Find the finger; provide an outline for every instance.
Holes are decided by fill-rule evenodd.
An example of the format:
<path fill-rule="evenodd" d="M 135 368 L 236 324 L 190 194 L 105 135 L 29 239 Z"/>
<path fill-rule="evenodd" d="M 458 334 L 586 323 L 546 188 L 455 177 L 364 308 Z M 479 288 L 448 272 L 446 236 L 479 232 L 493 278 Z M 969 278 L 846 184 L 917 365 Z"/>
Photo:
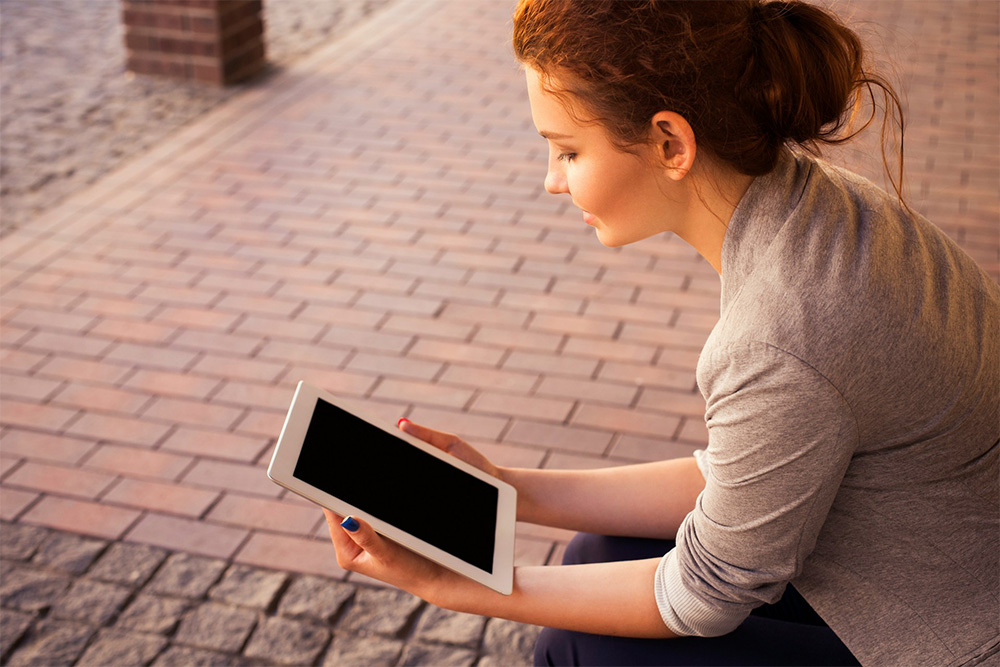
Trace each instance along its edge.
<path fill-rule="evenodd" d="M 342 532 L 361 549 L 377 560 L 383 560 L 387 554 L 385 539 L 378 535 L 366 521 L 353 516 L 349 516 L 339 524 Z"/>
<path fill-rule="evenodd" d="M 445 451 L 449 451 L 460 440 L 456 435 L 439 431 L 417 424 L 406 419 L 401 419 L 398 423 L 399 428 L 408 434 L 418 438 L 436 447 Z"/>
<path fill-rule="evenodd" d="M 357 544 L 346 535 L 340 525 L 344 517 L 323 507 L 323 509 L 331 538 L 338 553 L 343 550 L 353 557 L 357 552 Z"/>

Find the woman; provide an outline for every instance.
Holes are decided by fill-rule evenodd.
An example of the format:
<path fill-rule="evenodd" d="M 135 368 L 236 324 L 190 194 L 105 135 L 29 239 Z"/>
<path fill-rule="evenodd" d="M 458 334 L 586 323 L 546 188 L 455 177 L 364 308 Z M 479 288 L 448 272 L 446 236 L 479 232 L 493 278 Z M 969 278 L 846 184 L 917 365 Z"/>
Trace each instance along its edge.
<path fill-rule="evenodd" d="M 706 400 L 709 446 L 698 457 L 595 471 L 498 469 L 459 438 L 404 421 L 401 428 L 513 484 L 519 492 L 518 519 L 582 532 L 569 546 L 566 567 L 517 569 L 513 596 L 500 596 L 382 539 L 364 521 L 327 514 L 340 565 L 398 586 L 443 607 L 544 625 L 535 660 L 550 664 L 982 664 L 1000 660 L 999 604 L 1000 290 L 948 237 L 901 202 L 868 182 L 806 155 L 799 147 L 841 140 L 855 101 L 877 89 L 895 101 L 891 88 L 865 70 L 858 37 L 827 12 L 800 2 L 684 2 L 600 0 L 521 0 L 515 14 L 514 47 L 525 71 L 534 123 L 551 148 L 546 190 L 570 195 L 603 244 L 618 247 L 669 230 L 687 241 L 721 274 L 721 315 L 700 356 L 696 379 Z"/>

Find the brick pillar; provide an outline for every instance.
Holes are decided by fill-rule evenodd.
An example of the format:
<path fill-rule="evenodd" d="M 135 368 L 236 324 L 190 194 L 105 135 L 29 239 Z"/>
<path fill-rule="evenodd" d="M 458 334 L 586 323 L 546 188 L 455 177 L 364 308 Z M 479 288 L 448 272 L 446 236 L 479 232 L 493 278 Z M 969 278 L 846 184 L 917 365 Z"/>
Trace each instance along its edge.
<path fill-rule="evenodd" d="M 262 15 L 262 0 L 122 0 L 127 54 L 127 69 L 138 74 L 162 76 L 223 86 L 241 81 L 259 72 L 266 65 Z"/>

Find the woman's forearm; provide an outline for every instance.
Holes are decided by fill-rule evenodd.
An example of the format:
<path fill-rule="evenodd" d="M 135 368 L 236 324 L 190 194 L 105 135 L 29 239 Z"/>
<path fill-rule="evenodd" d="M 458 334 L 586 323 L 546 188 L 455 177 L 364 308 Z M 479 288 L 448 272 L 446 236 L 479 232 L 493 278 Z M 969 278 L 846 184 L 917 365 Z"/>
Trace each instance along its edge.
<path fill-rule="evenodd" d="M 457 611 L 504 618 L 514 621 L 589 633 L 633 637 L 665 638 L 675 636 L 663 623 L 654 598 L 654 579 L 658 559 L 549 567 L 539 566 L 516 568 L 513 594 L 504 596 L 458 574 L 445 570 L 430 592 L 414 591 L 436 605 Z"/>
<path fill-rule="evenodd" d="M 595 470 L 501 469 L 501 476 L 518 490 L 518 519 L 527 522 L 596 534 L 673 539 L 682 520 L 694 507 L 697 496 L 704 489 L 705 481 L 693 457 Z"/>

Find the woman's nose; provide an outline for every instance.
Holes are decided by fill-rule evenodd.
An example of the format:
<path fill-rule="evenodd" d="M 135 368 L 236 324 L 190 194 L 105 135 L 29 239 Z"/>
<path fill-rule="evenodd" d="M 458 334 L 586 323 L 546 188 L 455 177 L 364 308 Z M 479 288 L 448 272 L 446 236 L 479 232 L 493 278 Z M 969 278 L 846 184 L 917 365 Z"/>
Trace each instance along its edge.
<path fill-rule="evenodd" d="M 565 176 L 560 170 L 550 168 L 546 175 L 544 183 L 545 190 L 550 194 L 559 194 L 568 193 Z"/>

